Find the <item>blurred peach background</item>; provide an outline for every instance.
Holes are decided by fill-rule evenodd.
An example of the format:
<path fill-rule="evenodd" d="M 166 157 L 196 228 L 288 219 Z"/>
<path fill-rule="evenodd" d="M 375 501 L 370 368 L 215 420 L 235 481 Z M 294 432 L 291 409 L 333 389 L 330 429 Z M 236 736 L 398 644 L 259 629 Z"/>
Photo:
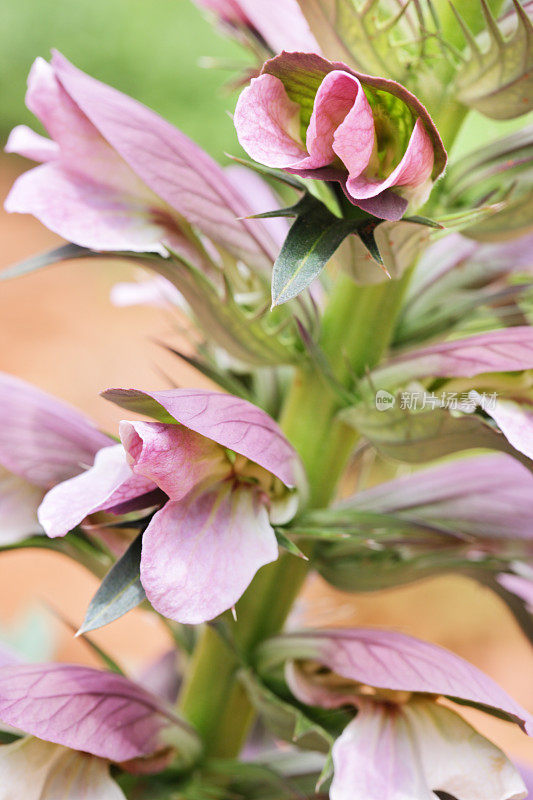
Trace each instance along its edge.
<path fill-rule="evenodd" d="M 168 387 L 167 375 L 178 384 L 198 384 L 202 379 L 192 370 L 165 355 L 153 340 L 176 338 L 169 316 L 156 308 L 113 309 L 108 297 L 112 285 L 133 275 L 130 266 L 102 260 L 92 262 L 66 262 L 29 276 L 0 284 L 0 369 L 25 379 L 79 407 L 105 428 L 112 431 L 122 412 L 98 397 L 99 391 L 108 386 Z M 297 610 L 297 617 L 314 624 L 390 626 L 444 645 L 471 660 L 502 684 L 518 700 L 533 712 L 533 653 L 507 611 L 496 598 L 466 579 L 439 579 L 376 595 L 348 595 L 330 590 L 318 578 L 311 578 Z M 0 628 L 13 637 L 29 612 L 48 603 L 78 625 L 97 586 L 94 578 L 61 555 L 32 550 L 0 555 Z M 149 612 L 135 611 L 94 635 L 94 639 L 125 665 L 136 669 L 165 650 L 169 643 L 163 628 Z M 1 267 L 62 243 L 31 217 L 0 213 Z M 467 716 L 513 755 L 533 762 L 533 750 L 529 741 L 511 726 L 472 711 Z M 45 610 L 58 659 L 94 663 L 94 656 L 82 642 Z M 2 201 L 19 170 L 27 167 L 20 159 L 0 159 Z"/>

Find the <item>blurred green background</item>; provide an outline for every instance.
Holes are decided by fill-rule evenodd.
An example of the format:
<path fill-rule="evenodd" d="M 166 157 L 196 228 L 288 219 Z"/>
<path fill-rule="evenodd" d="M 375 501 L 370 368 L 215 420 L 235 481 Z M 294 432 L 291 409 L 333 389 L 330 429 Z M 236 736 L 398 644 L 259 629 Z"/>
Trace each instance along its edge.
<path fill-rule="evenodd" d="M 32 62 L 37 55 L 47 58 L 52 47 L 59 49 L 79 67 L 153 107 L 216 156 L 221 158 L 224 151 L 236 152 L 238 148 L 231 120 L 227 112 L 233 108 L 236 96 L 223 86 L 236 72 L 201 68 L 198 61 L 206 56 L 243 64 L 249 63 L 247 53 L 235 43 L 220 35 L 189 0 L 0 0 L 2 23 L 0 27 L 0 143 L 4 142 L 11 127 L 22 122 L 35 125 L 31 114 L 23 107 L 26 78 Z M 495 123 L 472 114 L 454 149 L 461 152 L 524 124 L 524 119 L 507 123 Z"/>
<path fill-rule="evenodd" d="M 11 127 L 22 122 L 35 126 L 32 115 L 24 108 L 24 97 L 27 75 L 32 62 L 38 55 L 48 58 L 51 48 L 57 48 L 80 68 L 122 90 L 154 108 L 215 155 L 237 148 L 231 119 L 226 112 L 233 107 L 234 97 L 224 89 L 224 84 L 231 76 L 230 72 L 200 67 L 198 62 L 204 55 L 245 64 L 248 56 L 242 48 L 217 33 L 189 0 L 0 0 L 1 15 L 0 36 L 0 138 L 3 144 Z"/>

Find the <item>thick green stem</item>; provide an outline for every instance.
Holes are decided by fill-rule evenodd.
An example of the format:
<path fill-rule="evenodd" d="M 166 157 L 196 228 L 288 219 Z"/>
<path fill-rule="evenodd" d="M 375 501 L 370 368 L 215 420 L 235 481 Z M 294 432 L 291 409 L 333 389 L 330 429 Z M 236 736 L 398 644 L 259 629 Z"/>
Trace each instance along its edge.
<path fill-rule="evenodd" d="M 281 629 L 307 574 L 308 563 L 289 554 L 282 554 L 278 560 L 260 571 L 237 606 L 237 623 L 227 615 L 224 624 L 235 645 L 235 650 L 211 627 L 206 628 L 191 662 L 180 700 L 180 711 L 197 729 L 202 736 L 207 755 L 228 757 L 236 756 L 241 748 L 253 715 L 251 707 L 236 678 L 239 665 L 258 643 Z M 335 419 L 342 404 L 339 396 L 321 375 L 310 368 L 296 373 L 281 416 L 282 428 L 299 453 L 309 480 L 309 506 L 322 507 L 331 502 L 358 434 Z M 388 346 L 405 284 L 403 280 L 358 288 L 348 277 L 342 276 L 338 280 L 323 318 L 321 346 L 337 380 L 345 386 L 377 363 Z"/>

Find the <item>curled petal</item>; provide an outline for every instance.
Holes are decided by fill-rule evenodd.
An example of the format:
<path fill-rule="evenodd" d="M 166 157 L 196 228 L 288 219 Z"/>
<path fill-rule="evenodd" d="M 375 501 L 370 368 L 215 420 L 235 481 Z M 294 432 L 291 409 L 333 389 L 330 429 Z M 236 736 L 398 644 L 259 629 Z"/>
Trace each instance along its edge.
<path fill-rule="evenodd" d="M 48 536 L 53 538 L 65 535 L 90 514 L 100 510 L 123 509 L 128 502 L 147 496 L 146 507 L 151 504 L 152 493 L 157 487 L 153 482 L 141 476 L 135 475 L 126 461 L 126 456 L 122 445 L 114 445 L 100 450 L 96 456 L 94 466 L 77 476 L 56 486 L 47 493 L 39 509 L 38 515 L 40 523 Z"/>
<path fill-rule="evenodd" d="M 240 94 L 235 111 L 234 122 L 240 144 L 253 159 L 270 167 L 294 167 L 307 157 L 307 153 L 301 142 L 299 129 L 300 123 L 300 106 L 290 100 L 281 81 L 272 75 L 263 75 L 252 80 L 249 86 Z"/>
<path fill-rule="evenodd" d="M 430 177 L 433 171 L 434 163 L 433 143 L 421 120 L 417 119 L 405 153 L 401 161 L 388 177 L 380 181 L 373 181 L 365 176 L 349 177 L 346 184 L 348 194 L 357 200 L 374 197 L 389 188 L 407 185 L 415 187 L 425 183 Z"/>
<path fill-rule="evenodd" d="M 4 150 L 9 153 L 16 153 L 29 159 L 40 162 L 44 162 L 52 160 L 58 157 L 60 151 L 58 144 L 54 141 L 38 134 L 25 125 L 19 125 L 12 130 L 9 136 Z"/>
<path fill-rule="evenodd" d="M 172 501 L 156 514 L 144 534 L 141 564 L 141 581 L 148 597 L 155 609 L 167 617 L 186 624 L 197 624 L 214 618 L 235 605 L 260 567 L 275 560 L 278 554 L 277 540 L 269 523 L 267 511 L 255 492 L 248 486 L 233 486 L 228 482 L 198 493 L 193 491 L 181 501 Z"/>
<path fill-rule="evenodd" d="M 135 474 L 154 482 L 173 500 L 178 500 L 185 496 L 191 489 L 207 477 L 214 479 L 227 475 L 231 470 L 229 461 L 225 458 L 223 450 L 212 441 L 181 425 L 157 423 L 121 421 L 119 430 L 122 442 L 127 455 L 127 460 Z"/>
<path fill-rule="evenodd" d="M 234 396 L 208 390 L 176 389 L 156 391 L 147 391 L 132 389 L 110 389 L 102 394 L 107 399 L 128 410 L 148 415 L 165 422 L 178 422 L 193 431 L 253 461 L 277 477 L 287 486 L 291 488 L 301 485 L 302 480 L 302 468 L 297 454 L 275 421 L 265 412 L 249 402 Z"/>

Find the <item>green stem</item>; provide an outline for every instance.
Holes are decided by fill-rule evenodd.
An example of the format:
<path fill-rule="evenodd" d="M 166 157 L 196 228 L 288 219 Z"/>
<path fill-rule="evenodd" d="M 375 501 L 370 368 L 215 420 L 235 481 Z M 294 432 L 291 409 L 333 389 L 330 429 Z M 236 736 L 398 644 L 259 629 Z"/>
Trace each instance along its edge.
<path fill-rule="evenodd" d="M 192 659 L 180 699 L 180 712 L 197 728 L 204 742 L 206 755 L 228 757 L 238 756 L 253 716 L 252 708 L 236 678 L 236 671 L 259 642 L 280 631 L 308 573 L 308 564 L 292 555 L 283 553 L 278 561 L 261 569 L 237 606 L 237 623 L 226 617 L 223 623 L 239 654 L 211 627 L 206 627 Z M 330 503 L 358 435 L 335 418 L 342 404 L 340 398 L 322 376 L 310 368 L 296 373 L 281 416 L 281 427 L 299 453 L 309 480 L 309 506 L 322 507 Z M 344 276 L 338 279 L 323 318 L 321 346 L 338 380 L 346 386 L 378 362 L 388 346 L 405 284 L 404 280 L 360 287 Z"/>

